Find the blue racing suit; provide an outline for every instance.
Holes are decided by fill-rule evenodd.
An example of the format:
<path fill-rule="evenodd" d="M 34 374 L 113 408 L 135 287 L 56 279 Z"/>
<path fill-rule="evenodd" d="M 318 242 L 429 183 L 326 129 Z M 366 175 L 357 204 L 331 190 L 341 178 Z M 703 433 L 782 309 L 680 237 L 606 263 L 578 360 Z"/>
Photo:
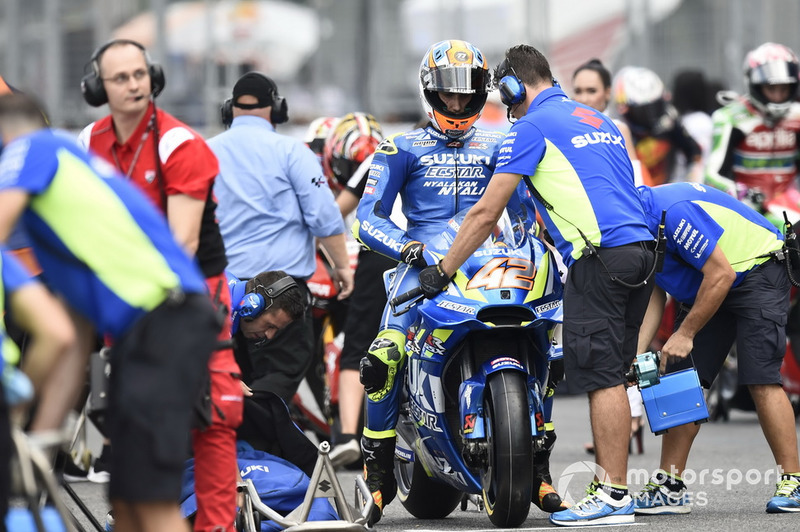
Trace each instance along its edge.
<path fill-rule="evenodd" d="M 363 195 L 358 206 L 353 232 L 357 239 L 369 249 L 400 262 L 388 289 L 388 300 L 417 286 L 419 269 L 401 262 L 401 251 L 406 244 L 416 241 L 425 244 L 442 231 L 442 225 L 460 211 L 475 204 L 485 191 L 493 173 L 504 134 L 492 131 L 472 129 L 457 141 L 429 126 L 387 138 L 376 149 Z M 399 405 L 399 387 L 393 386 L 395 377 L 404 367 L 406 330 L 416 321 L 417 314 L 414 309 L 395 318 L 388 303 L 382 314 L 379 332 L 366 357 L 375 357 L 386 366 L 386 380 L 380 375 L 382 388 L 370 390 L 369 385 L 364 436 L 375 439 L 394 437 Z M 518 213 L 525 209 L 532 218 L 535 208 L 527 188 L 521 183 L 516 194 L 509 202 L 509 209 Z M 402 201 L 402 210 L 407 220 L 407 229 L 400 228 L 389 218 L 398 193 Z M 362 364 L 362 383 L 366 377 Z"/>

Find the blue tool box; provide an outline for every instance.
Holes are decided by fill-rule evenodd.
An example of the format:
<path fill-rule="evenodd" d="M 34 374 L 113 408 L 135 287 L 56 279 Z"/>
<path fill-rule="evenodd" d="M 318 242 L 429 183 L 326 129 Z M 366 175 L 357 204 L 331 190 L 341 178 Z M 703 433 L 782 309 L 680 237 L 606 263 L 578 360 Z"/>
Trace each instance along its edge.
<path fill-rule="evenodd" d="M 695 368 L 691 368 L 661 376 L 659 383 L 641 389 L 641 394 L 651 431 L 657 435 L 663 434 L 669 429 L 691 422 L 702 423 L 708 420 L 709 414 L 697 373 Z"/>

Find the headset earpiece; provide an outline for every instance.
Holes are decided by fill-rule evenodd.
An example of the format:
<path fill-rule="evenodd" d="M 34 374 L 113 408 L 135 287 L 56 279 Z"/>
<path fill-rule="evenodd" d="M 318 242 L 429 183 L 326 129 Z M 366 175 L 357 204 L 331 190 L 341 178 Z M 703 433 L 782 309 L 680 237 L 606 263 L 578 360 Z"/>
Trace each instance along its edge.
<path fill-rule="evenodd" d="M 237 308 L 238 314 L 242 319 L 249 320 L 254 319 L 270 308 L 273 304 L 275 299 L 291 288 L 298 286 L 295 280 L 290 276 L 286 276 L 265 287 L 255 280 L 256 283 L 252 291 L 245 294 Z M 269 298 L 269 304 L 266 303 Z"/>
<path fill-rule="evenodd" d="M 285 99 L 278 94 L 276 86 L 273 95 L 273 105 L 271 110 L 270 119 L 274 126 L 288 121 L 288 106 Z"/>
<path fill-rule="evenodd" d="M 151 96 L 156 97 L 163 91 L 166 82 L 163 67 L 159 64 L 152 61 L 146 49 L 141 43 L 128 39 L 114 39 L 98 47 L 93 53 L 88 64 L 90 71 L 84 75 L 81 81 L 81 91 L 85 101 L 93 107 L 98 107 L 108 102 L 107 94 L 100 75 L 99 62 L 104 52 L 110 47 L 117 44 L 129 44 L 137 47 L 143 52 L 151 81 Z"/>
<path fill-rule="evenodd" d="M 506 75 L 499 81 L 498 86 L 502 103 L 508 107 L 518 104 L 524 101 L 526 97 L 526 89 L 522 81 L 514 75 Z"/>
<path fill-rule="evenodd" d="M 233 119 L 233 99 L 228 97 L 222 104 L 220 108 L 221 121 L 223 125 L 227 128 L 231 126 Z"/>

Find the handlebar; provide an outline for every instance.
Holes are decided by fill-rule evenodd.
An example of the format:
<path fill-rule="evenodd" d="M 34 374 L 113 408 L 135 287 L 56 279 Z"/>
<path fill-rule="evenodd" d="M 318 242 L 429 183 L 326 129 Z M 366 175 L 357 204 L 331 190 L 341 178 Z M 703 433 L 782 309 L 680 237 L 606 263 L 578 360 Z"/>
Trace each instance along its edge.
<path fill-rule="evenodd" d="M 410 306 L 407 308 L 399 312 L 400 313 L 396 312 L 396 307 L 401 304 L 405 303 L 411 300 L 416 298 L 420 298 L 424 297 L 424 293 L 421 287 L 418 286 L 404 293 L 400 294 L 394 298 L 389 301 L 391 307 L 394 315 L 397 316 L 403 314 L 409 310 Z"/>
<path fill-rule="evenodd" d="M 393 307 L 411 300 L 415 298 L 423 295 L 423 291 L 421 287 L 416 287 L 408 291 L 397 296 L 390 301 L 391 306 Z"/>

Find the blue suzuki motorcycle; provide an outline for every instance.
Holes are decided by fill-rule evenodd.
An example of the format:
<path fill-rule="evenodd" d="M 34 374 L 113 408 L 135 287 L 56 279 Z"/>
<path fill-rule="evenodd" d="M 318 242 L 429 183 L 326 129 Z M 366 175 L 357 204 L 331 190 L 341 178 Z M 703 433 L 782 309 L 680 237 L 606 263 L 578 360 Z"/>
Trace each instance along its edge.
<path fill-rule="evenodd" d="M 418 320 L 408 331 L 406 348 L 409 356 L 397 433 L 395 469 L 399 498 L 406 509 L 417 518 L 442 518 L 451 513 L 466 494 L 481 494 L 489 518 L 496 527 L 517 527 L 526 520 L 531 505 L 533 454 L 542 447 L 545 433 L 543 407 L 550 359 L 560 357 L 560 347 L 552 341 L 555 327 L 562 322 L 562 286 L 553 253 L 535 236 L 535 221 L 506 211 L 486 242 L 465 262 L 446 289 L 432 299 L 424 299 L 420 290 L 413 290 L 391 300 L 395 313 L 404 312 L 411 304 L 418 307 Z M 438 238 L 425 246 L 429 265 L 442 259 L 457 234 L 466 210 L 450 220 Z M 385 281 L 391 284 L 391 272 Z"/>

